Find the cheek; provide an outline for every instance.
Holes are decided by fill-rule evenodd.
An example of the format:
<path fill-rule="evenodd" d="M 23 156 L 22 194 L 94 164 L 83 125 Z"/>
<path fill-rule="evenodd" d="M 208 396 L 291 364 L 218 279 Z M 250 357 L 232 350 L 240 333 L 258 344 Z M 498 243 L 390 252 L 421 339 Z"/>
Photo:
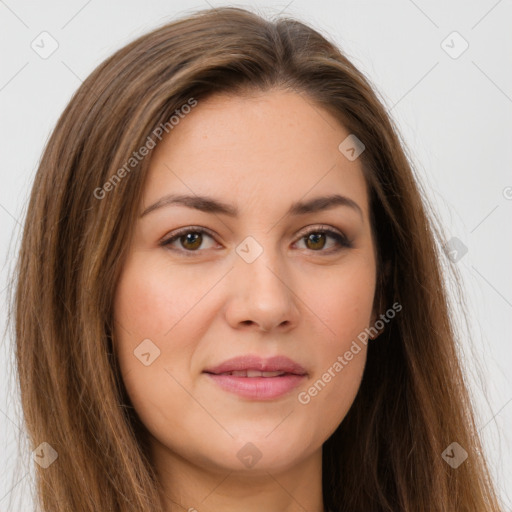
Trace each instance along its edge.
<path fill-rule="evenodd" d="M 171 342 L 173 335 L 179 329 L 180 325 L 193 310 L 215 282 L 214 276 L 210 279 L 206 276 L 194 276 L 192 268 L 178 270 L 168 264 L 164 258 L 141 252 L 133 254 L 126 263 L 117 288 L 114 308 L 116 322 L 120 329 L 129 332 L 132 337 L 144 338 L 153 337 Z"/>
<path fill-rule="evenodd" d="M 210 326 L 215 309 L 208 306 L 212 294 L 208 295 L 219 279 L 217 271 L 198 276 L 192 265 L 178 269 L 160 258 L 152 258 L 146 253 L 135 253 L 125 265 L 117 290 L 114 309 L 116 318 L 115 331 L 115 348 L 126 389 L 134 407 L 146 426 L 151 430 L 155 423 L 161 421 L 165 430 L 167 424 L 184 435 L 187 425 L 184 417 L 169 412 L 190 409 L 191 397 L 186 390 L 193 390 L 195 383 L 193 371 L 197 349 Z M 143 353 L 146 359 L 152 361 L 145 367 Z M 194 411 L 200 415 L 205 412 Z"/>
<path fill-rule="evenodd" d="M 365 329 L 370 326 L 375 288 L 375 274 L 372 260 L 355 259 L 353 265 L 346 264 L 339 273 L 335 273 L 308 293 L 307 304 L 319 319 L 318 325 L 322 327 L 323 336 L 319 335 L 315 341 L 318 364 L 315 374 L 306 387 L 302 388 L 297 401 L 313 416 L 321 417 L 326 429 L 324 435 L 331 434 L 343 419 L 351 406 L 359 388 L 366 362 L 367 346 Z"/>
<path fill-rule="evenodd" d="M 326 347 L 325 354 L 330 352 L 329 347 L 341 350 L 355 338 L 370 325 L 376 284 L 375 271 L 372 260 L 356 257 L 329 274 L 319 274 L 314 278 L 308 277 L 309 282 L 316 282 L 315 287 L 309 287 L 305 301 L 315 316 L 322 322 L 318 323 L 325 327 L 324 336 L 320 337 L 325 343 Z"/>
<path fill-rule="evenodd" d="M 114 344 L 124 381 L 132 401 L 139 401 L 144 409 L 144 400 L 151 402 L 156 390 L 168 386 L 170 378 L 165 371 L 166 368 L 180 367 L 182 361 L 187 358 L 192 349 L 193 335 L 186 338 L 180 330 L 186 323 L 187 314 L 198 299 L 197 287 L 183 287 L 178 273 L 172 272 L 150 258 L 147 254 L 134 252 L 126 262 L 116 290 L 114 305 L 115 329 Z M 152 390 L 150 395 L 147 390 Z"/>
<path fill-rule="evenodd" d="M 202 285 L 190 286 L 190 276 L 186 276 L 153 259 L 148 254 L 133 252 L 126 262 L 116 290 L 114 305 L 115 327 L 114 343 L 123 381 L 131 402 L 141 420 L 152 434 L 158 438 L 158 433 L 170 428 L 185 436 L 183 421 L 179 415 L 171 413 L 190 407 L 190 396 L 182 389 L 191 387 L 188 374 L 189 362 L 199 333 L 194 332 L 194 326 L 200 324 L 194 314 L 194 306 L 205 292 Z"/>

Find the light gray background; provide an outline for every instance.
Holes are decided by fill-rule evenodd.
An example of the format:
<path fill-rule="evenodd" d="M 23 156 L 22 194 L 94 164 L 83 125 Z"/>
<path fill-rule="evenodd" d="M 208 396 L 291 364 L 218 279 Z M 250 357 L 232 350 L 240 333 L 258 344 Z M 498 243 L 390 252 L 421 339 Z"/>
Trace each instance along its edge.
<path fill-rule="evenodd" d="M 457 237 L 469 250 L 457 263 L 467 290 L 474 349 L 467 352 L 468 373 L 479 416 L 478 423 L 501 496 L 510 511 L 512 500 L 512 350 L 511 346 L 512 276 L 509 265 L 512 260 L 512 9 L 511 0 L 460 1 L 452 2 L 416 0 L 373 1 L 289 0 L 285 2 L 240 2 L 229 5 L 248 6 L 264 15 L 282 11 L 305 21 L 333 38 L 373 83 L 402 133 L 422 181 L 445 226 L 447 238 Z M 0 288 L 2 304 L 0 326 L 4 330 L 7 317 L 6 284 L 16 251 L 24 209 L 43 146 L 59 115 L 82 80 L 105 58 L 136 37 L 187 11 L 226 4 L 212 1 L 117 0 L 108 2 L 89 0 L 46 1 L 0 0 L 0 107 L 1 111 L 0 138 Z M 15 473 L 20 418 L 18 400 L 12 378 L 12 338 L 3 335 L 0 352 L 0 510 L 30 510 L 31 458 L 20 460 L 21 468 Z M 43 45 L 39 36 L 45 30 L 59 43 L 56 51 L 44 60 L 31 47 L 31 43 Z M 470 46 L 459 56 L 465 40 Z M 9 505 L 9 498 L 14 498 L 16 505 Z M 456 30 L 463 39 L 451 35 Z M 46 38 L 45 49 L 51 48 Z"/>

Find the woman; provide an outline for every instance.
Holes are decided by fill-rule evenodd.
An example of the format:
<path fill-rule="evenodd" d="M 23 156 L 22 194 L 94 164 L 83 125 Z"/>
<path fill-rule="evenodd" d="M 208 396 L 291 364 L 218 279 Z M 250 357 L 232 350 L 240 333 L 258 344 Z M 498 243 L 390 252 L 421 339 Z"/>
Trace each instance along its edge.
<path fill-rule="evenodd" d="M 287 18 L 271 22 L 240 8 L 223 8 L 203 11 L 160 28 L 119 50 L 88 76 L 63 113 L 46 148 L 33 186 L 19 260 L 15 308 L 18 370 L 22 404 L 36 462 L 38 495 L 43 510 L 123 511 L 220 510 L 409 511 L 500 510 L 484 460 L 458 358 L 434 226 L 392 123 L 367 80 L 332 43 L 304 24 Z"/>

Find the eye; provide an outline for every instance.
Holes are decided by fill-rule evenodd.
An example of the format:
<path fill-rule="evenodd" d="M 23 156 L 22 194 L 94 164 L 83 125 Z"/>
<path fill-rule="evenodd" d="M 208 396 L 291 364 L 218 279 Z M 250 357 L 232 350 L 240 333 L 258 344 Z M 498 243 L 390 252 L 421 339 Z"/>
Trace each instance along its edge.
<path fill-rule="evenodd" d="M 307 249 L 310 249 L 314 252 L 320 252 L 331 253 L 336 252 L 344 248 L 352 248 L 352 243 L 342 234 L 329 228 L 319 227 L 320 228 L 311 229 L 302 235 L 298 242 L 304 241 Z M 329 238 L 335 241 L 334 246 L 323 251 Z"/>
<path fill-rule="evenodd" d="M 181 229 L 176 232 L 169 238 L 160 243 L 161 246 L 169 247 L 171 249 L 186 252 L 196 252 L 202 245 L 205 236 L 213 240 L 213 236 L 205 229 L 200 227 L 192 227 L 194 226 Z M 178 242 L 182 247 L 173 247 L 174 242 Z"/>

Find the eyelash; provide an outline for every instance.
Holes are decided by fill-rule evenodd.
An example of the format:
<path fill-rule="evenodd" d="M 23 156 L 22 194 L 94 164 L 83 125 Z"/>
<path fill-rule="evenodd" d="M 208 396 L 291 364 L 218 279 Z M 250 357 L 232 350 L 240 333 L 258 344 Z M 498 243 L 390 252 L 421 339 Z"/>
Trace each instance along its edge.
<path fill-rule="evenodd" d="M 325 253 L 328 255 L 338 252 L 345 248 L 346 249 L 354 247 L 352 243 L 346 236 L 326 227 L 317 227 L 302 234 L 297 240 L 298 241 L 303 240 L 312 234 L 324 234 L 334 239 L 339 244 L 338 248 L 333 248 L 326 250 L 321 249 L 316 251 L 314 250 L 309 250 L 309 252 L 318 253 Z M 184 235 L 192 233 L 197 234 L 205 234 L 214 239 L 213 234 L 207 229 L 200 227 L 189 226 L 189 227 L 182 228 L 173 233 L 172 236 L 160 242 L 161 246 L 166 247 L 178 240 Z M 203 252 L 199 249 L 193 250 L 193 251 L 181 248 L 179 249 L 169 247 L 170 250 L 181 252 L 187 257 L 195 257 L 198 253 Z"/>

